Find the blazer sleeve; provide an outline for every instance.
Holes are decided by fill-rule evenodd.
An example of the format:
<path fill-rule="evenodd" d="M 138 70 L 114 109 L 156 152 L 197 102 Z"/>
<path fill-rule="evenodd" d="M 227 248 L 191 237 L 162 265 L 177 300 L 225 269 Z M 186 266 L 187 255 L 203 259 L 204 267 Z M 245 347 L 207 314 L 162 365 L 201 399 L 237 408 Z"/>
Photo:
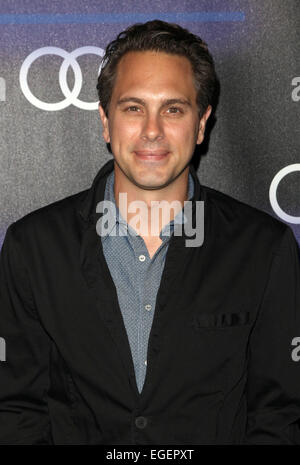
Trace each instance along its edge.
<path fill-rule="evenodd" d="M 271 268 L 256 322 L 250 337 L 249 348 L 247 394 L 247 423 L 244 444 L 300 444 L 300 346 L 296 349 L 300 342 L 300 257 L 298 245 L 290 227 L 286 225 L 280 245 L 274 254 Z"/>
<path fill-rule="evenodd" d="M 47 405 L 48 373 L 50 341 L 40 322 L 35 308 L 28 275 L 15 227 L 16 223 L 12 223 L 7 229 L 0 255 L 0 338 L 1 350 L 0 373 L 0 444 L 52 444 L 50 424 Z"/>

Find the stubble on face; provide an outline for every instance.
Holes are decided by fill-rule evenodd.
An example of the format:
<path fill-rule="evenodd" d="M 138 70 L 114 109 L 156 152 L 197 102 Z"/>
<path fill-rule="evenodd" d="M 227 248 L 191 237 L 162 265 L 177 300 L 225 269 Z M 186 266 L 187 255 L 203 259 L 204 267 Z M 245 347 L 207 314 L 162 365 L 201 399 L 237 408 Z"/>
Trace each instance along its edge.
<path fill-rule="evenodd" d="M 193 154 L 197 139 L 199 128 L 199 120 L 193 74 L 190 63 L 185 57 L 157 52 L 130 52 L 123 57 L 119 63 L 113 92 L 109 108 L 108 128 L 111 147 L 120 176 L 125 176 L 138 187 L 150 190 L 160 189 L 175 181 L 187 167 Z"/>
<path fill-rule="evenodd" d="M 210 114 L 211 106 L 200 119 L 196 99 L 197 95 L 191 63 L 186 57 L 159 52 L 149 51 L 145 52 L 130 52 L 123 56 L 118 65 L 116 77 L 108 111 L 108 119 L 100 106 L 100 113 L 104 129 L 103 134 L 105 141 L 110 143 L 115 163 L 115 190 L 116 202 L 119 193 L 127 192 L 129 201 L 136 199 L 143 200 L 149 205 L 152 200 L 183 201 L 187 199 L 189 164 L 194 152 L 195 145 L 203 140 L 206 121 Z"/>

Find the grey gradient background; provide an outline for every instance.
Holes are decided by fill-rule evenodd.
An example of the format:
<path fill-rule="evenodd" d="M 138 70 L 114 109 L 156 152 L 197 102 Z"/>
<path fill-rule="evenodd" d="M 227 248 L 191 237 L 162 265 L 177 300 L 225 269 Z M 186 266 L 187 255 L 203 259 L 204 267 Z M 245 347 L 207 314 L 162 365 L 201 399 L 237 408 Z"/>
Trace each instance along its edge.
<path fill-rule="evenodd" d="M 0 101 L 1 134 L 0 141 L 0 213 L 0 247 L 9 224 L 31 211 L 89 187 L 99 169 L 111 157 L 102 139 L 100 118 L 97 111 L 86 111 L 72 105 L 61 111 L 50 112 L 38 109 L 27 100 L 20 89 L 19 74 L 22 63 L 29 54 L 40 47 L 57 46 L 69 51 L 88 45 L 104 48 L 130 22 L 87 24 L 4 24 L 4 15 L 37 14 L 82 14 L 117 13 L 148 14 L 158 18 L 161 13 L 171 14 L 189 12 L 218 11 L 241 12 L 245 14 L 245 21 L 217 22 L 178 22 L 203 38 L 208 44 L 215 61 L 221 85 L 220 99 L 216 114 L 216 122 L 209 135 L 208 151 L 201 157 L 198 173 L 201 183 L 212 187 L 276 216 L 269 202 L 269 189 L 271 181 L 278 171 L 289 164 L 300 163 L 299 140 L 300 101 L 292 101 L 292 79 L 300 75 L 300 0 L 272 0 L 184 1 L 180 0 L 151 1 L 58 1 L 23 1 L 14 0 L 0 2 L 0 77 L 6 82 L 5 101 Z M 30 69 L 28 80 L 33 94 L 47 102 L 56 102 L 63 99 L 58 80 L 58 73 L 62 60 L 59 56 L 48 55 L 37 60 Z M 279 204 L 288 214 L 300 216 L 300 171 L 286 176 L 277 191 Z M 93 54 L 77 58 L 83 74 L 83 86 L 79 98 L 89 101 L 97 100 L 96 83 L 100 59 Z M 291 224 L 296 237 L 300 243 L 300 225 Z M 68 72 L 69 88 L 73 87 L 74 77 L 71 68 Z"/>

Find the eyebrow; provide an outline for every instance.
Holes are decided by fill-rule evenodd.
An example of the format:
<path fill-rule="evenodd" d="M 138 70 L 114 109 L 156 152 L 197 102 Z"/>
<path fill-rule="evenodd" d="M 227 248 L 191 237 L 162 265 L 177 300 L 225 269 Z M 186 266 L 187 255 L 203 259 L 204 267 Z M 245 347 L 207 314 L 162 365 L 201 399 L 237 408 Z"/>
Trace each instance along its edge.
<path fill-rule="evenodd" d="M 191 104 L 189 100 L 177 98 L 172 98 L 174 99 L 169 99 L 163 100 L 161 107 L 175 104 L 179 104 L 191 106 Z M 137 103 L 143 106 L 146 106 L 146 102 L 142 99 L 135 97 L 125 97 L 117 101 L 117 105 L 120 105 L 124 103 L 132 102 Z"/>

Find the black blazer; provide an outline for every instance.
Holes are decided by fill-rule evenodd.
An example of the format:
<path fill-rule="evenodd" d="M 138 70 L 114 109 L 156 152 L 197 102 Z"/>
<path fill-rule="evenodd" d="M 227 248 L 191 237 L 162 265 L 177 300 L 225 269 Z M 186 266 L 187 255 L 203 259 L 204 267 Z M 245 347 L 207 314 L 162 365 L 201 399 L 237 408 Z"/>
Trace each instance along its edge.
<path fill-rule="evenodd" d="M 113 281 L 104 258 L 100 237 L 96 234 L 96 203 L 103 199 L 106 177 L 113 168 L 112 159 L 99 170 L 91 188 L 34 211 L 9 226 L 2 246 L 0 265 L 0 335 L 6 346 L 5 360 L 0 361 L 0 442 L 7 444 L 243 444 L 255 443 L 284 444 L 300 443 L 299 423 L 300 413 L 300 367 L 298 362 L 297 339 L 300 335 L 300 277 L 299 250 L 291 228 L 273 217 L 211 188 L 200 185 L 194 167 L 190 167 L 195 183 L 195 200 L 204 200 L 205 218 L 204 243 L 199 247 L 184 247 L 185 236 L 172 236 L 158 294 L 148 348 L 146 378 L 142 393 L 138 393 L 129 344 Z"/>

